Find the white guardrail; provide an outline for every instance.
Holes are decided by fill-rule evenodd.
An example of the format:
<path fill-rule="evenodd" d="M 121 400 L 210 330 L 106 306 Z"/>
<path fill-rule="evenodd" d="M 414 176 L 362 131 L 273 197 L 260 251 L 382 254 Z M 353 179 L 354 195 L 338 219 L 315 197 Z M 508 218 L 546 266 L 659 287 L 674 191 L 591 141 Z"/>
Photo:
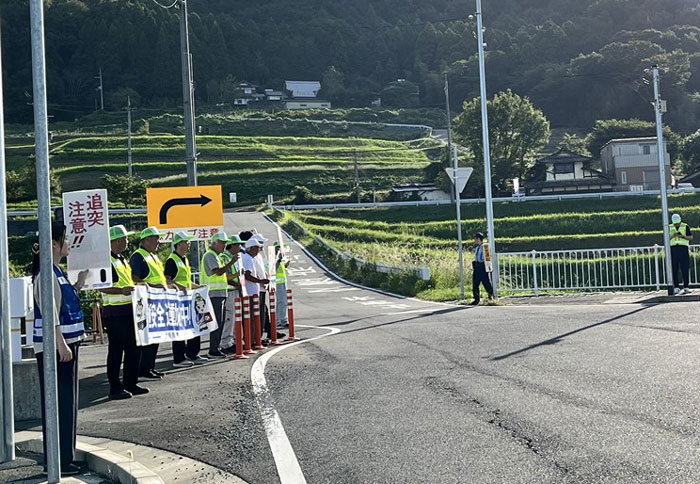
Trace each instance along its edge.
<path fill-rule="evenodd" d="M 664 261 L 664 251 L 662 246 L 655 245 L 648 247 L 643 247 L 550 251 L 541 251 L 498 253 L 500 291 L 508 293 L 524 293 L 557 292 L 573 290 L 652 289 L 658 290 L 667 285 Z M 700 245 L 690 246 L 690 277 L 691 285 L 697 286 L 700 282 L 698 275 L 700 263 Z"/>

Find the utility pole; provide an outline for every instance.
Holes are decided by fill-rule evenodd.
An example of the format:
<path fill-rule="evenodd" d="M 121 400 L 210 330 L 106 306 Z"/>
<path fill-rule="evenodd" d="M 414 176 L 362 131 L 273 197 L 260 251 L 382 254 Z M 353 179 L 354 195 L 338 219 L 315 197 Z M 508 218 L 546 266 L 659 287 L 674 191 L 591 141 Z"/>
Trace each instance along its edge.
<path fill-rule="evenodd" d="M 187 178 L 187 182 L 189 186 L 193 186 L 197 185 L 197 171 L 196 148 L 194 122 L 195 124 L 194 107 L 193 82 L 188 27 L 187 0 L 179 0 L 180 18 L 181 60 L 182 70 L 183 98 L 185 138 L 186 152 Z"/>
<path fill-rule="evenodd" d="M 494 223 L 490 158 L 490 150 L 488 124 L 487 96 L 485 66 L 484 49 L 482 4 L 481 0 L 476 0 L 477 37 L 479 57 L 480 87 L 480 94 L 482 118 L 482 128 L 485 184 L 486 212 L 487 218 L 488 239 L 492 256 L 492 263 L 493 267 L 492 278 L 492 282 L 494 293 L 494 297 L 498 297 L 498 289 L 499 271 L 495 237 L 494 228 Z"/>
<path fill-rule="evenodd" d="M 41 292 L 42 326 L 50 330 L 43 331 L 43 347 L 45 357 L 43 361 L 45 417 L 45 446 L 48 484 L 60 483 L 59 423 L 58 418 L 57 385 L 57 359 L 52 355 L 56 355 L 56 340 L 54 328 L 57 322 L 54 317 L 55 304 L 53 296 L 52 246 L 49 168 L 48 121 L 47 112 L 45 52 L 44 39 L 44 0 L 30 0 L 30 13 L 33 85 L 33 99 L 35 134 L 35 147 L 40 261 L 41 268 L 39 281 Z"/>
<path fill-rule="evenodd" d="M 99 72 L 99 76 L 95 76 L 96 79 L 99 79 L 99 84 L 100 82 L 98 89 L 100 93 L 100 110 L 104 112 L 104 103 L 103 86 L 103 82 L 102 69 L 100 66 Z"/>
<path fill-rule="evenodd" d="M 133 176 L 132 163 L 132 122 L 131 115 L 132 107 L 131 109 L 130 95 L 127 98 L 127 117 L 128 131 L 127 146 L 128 150 L 127 157 L 128 172 L 128 176 Z"/>
<path fill-rule="evenodd" d="M 662 101 L 660 95 L 660 78 L 658 65 L 653 65 L 654 105 L 656 123 L 657 143 L 657 148 L 659 167 L 661 204 L 663 229 L 664 237 L 665 264 L 668 292 L 669 296 L 673 294 L 673 274 L 671 256 L 667 192 L 665 166 L 665 154 L 662 123 Z"/>
<path fill-rule="evenodd" d="M 452 165 L 455 174 L 454 187 L 454 195 L 455 199 L 458 237 L 458 251 L 459 267 L 460 289 L 460 300 L 465 299 L 464 276 L 463 247 L 461 220 L 461 196 L 459 184 L 457 180 L 458 166 L 457 147 L 452 145 L 449 88 L 447 73 L 445 73 L 445 84 L 444 88 L 446 100 L 447 128 L 448 140 L 448 157 L 452 157 Z"/>
<path fill-rule="evenodd" d="M 2 371 L 1 385 L 2 411 L 0 418 L 2 422 L 2 444 L 0 448 L 0 462 L 6 462 L 15 460 L 14 429 L 14 413 L 12 365 L 10 301 L 7 296 L 0 300 L 0 367 Z M 4 122 L 2 74 L 0 77 L 0 294 L 10 295 L 9 278 L 9 258 L 8 243 L 6 174 Z M 0 73 L 2 63 L 0 58 Z"/>
<path fill-rule="evenodd" d="M 359 172 L 358 157 L 358 153 L 356 149 L 353 152 L 354 174 L 355 180 L 355 186 L 357 202 L 358 204 L 361 203 L 361 194 L 360 185 Z"/>

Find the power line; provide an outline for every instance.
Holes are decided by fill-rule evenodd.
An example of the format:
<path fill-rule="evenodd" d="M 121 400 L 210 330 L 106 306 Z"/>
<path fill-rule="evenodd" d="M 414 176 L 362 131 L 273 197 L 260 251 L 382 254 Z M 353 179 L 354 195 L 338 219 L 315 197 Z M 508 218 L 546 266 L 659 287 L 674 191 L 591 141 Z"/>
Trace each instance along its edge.
<path fill-rule="evenodd" d="M 155 4 L 164 9 L 170 9 L 174 7 L 178 4 L 180 0 L 174 0 L 172 4 L 168 6 L 164 5 L 160 3 L 156 0 L 152 0 Z"/>

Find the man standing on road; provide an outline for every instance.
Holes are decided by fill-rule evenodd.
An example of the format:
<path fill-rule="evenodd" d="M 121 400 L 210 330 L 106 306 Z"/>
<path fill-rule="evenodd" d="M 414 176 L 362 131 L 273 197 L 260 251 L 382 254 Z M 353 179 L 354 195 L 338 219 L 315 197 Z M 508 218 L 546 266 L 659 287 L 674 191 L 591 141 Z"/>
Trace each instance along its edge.
<path fill-rule="evenodd" d="M 683 294 L 690 293 L 689 284 L 689 245 L 693 238 L 690 228 L 687 224 L 683 223 L 679 214 L 672 214 L 672 223 L 669 228 L 673 277 L 674 294 L 680 294 L 680 282 L 678 278 L 679 269 L 682 275 L 684 285 Z"/>
<path fill-rule="evenodd" d="M 263 345 L 267 345 L 271 339 L 271 328 L 269 311 L 267 298 L 270 283 L 269 276 L 273 272 L 269 266 L 267 258 L 264 253 L 264 243 L 269 241 L 261 235 L 256 233 L 252 238 L 257 240 L 260 244 L 260 248 L 257 255 L 253 258 L 259 273 L 269 281 L 265 284 L 260 284 L 259 300 L 260 308 L 261 325 L 268 337 L 263 341 Z M 276 337 L 283 338 L 286 336 L 284 333 L 278 332 Z"/>
<path fill-rule="evenodd" d="M 226 264 L 221 260 L 220 255 L 225 249 L 228 242 L 228 237 L 226 233 L 222 232 L 218 232 L 212 236 L 210 246 L 202 258 L 200 265 L 200 282 L 204 285 L 209 286 L 209 294 L 218 326 L 217 330 L 210 333 L 210 345 L 208 355 L 210 359 L 219 359 L 226 356 L 219 349 L 221 338 L 225 323 L 225 303 L 227 295 L 228 283 L 227 275 L 234 263 L 233 259 Z"/>
<path fill-rule="evenodd" d="M 473 264 L 473 295 L 474 299 L 470 305 L 478 305 L 480 301 L 480 285 L 483 285 L 488 294 L 489 298 L 493 298 L 493 290 L 488 273 L 486 269 L 483 241 L 485 236 L 481 233 L 476 233 L 474 237 L 475 252 Z"/>
<path fill-rule="evenodd" d="M 166 261 L 164 271 L 168 283 L 177 285 L 186 291 L 196 288 L 200 288 L 201 286 L 192 282 L 192 271 L 187 257 L 190 247 L 190 241 L 194 237 L 186 232 L 182 231 L 174 235 L 172 243 L 173 252 L 171 253 Z M 173 341 L 172 345 L 173 355 L 173 366 L 180 368 L 190 367 L 196 364 L 203 364 L 209 359 L 199 356 L 201 341 L 199 336 L 186 341 Z"/>
<path fill-rule="evenodd" d="M 254 314 L 254 309 L 253 298 L 249 296 L 260 295 L 261 286 L 271 282 L 266 277 L 263 270 L 255 260 L 264 245 L 257 237 L 251 237 L 245 244 L 246 251 L 242 257 L 242 264 L 245 277 L 246 291 L 249 297 L 249 302 L 250 314 Z M 257 327 L 251 327 L 252 334 L 244 334 L 244 340 L 249 341 L 252 347 L 254 340 L 254 335 L 257 331 Z"/>
<path fill-rule="evenodd" d="M 137 385 L 141 355 L 141 347 L 137 347 L 132 308 L 132 300 L 131 295 L 134 289 L 134 284 L 130 267 L 122 253 L 127 249 L 128 241 L 127 237 L 134 233 L 127 231 L 123 225 L 118 225 L 110 228 L 111 261 L 113 287 L 101 290 L 104 304 L 102 311 L 103 321 L 108 333 L 107 374 L 110 386 L 109 399 L 114 400 L 121 400 L 130 398 L 134 395 L 139 395 L 149 393 L 148 389 Z M 123 384 L 120 380 L 120 370 L 123 360 Z"/>
<path fill-rule="evenodd" d="M 152 287 L 167 289 L 168 285 L 164 273 L 164 267 L 162 261 L 158 258 L 157 253 L 159 245 L 159 238 L 165 234 L 160 233 L 156 227 L 152 226 L 143 230 L 140 235 L 140 247 L 131 255 L 130 264 L 132 273 L 133 281 L 138 284 L 146 284 Z M 159 344 L 152 344 L 142 348 L 142 352 L 140 370 L 140 376 L 144 378 L 155 379 L 161 379 L 165 374 L 155 369 L 155 365 Z"/>
<path fill-rule="evenodd" d="M 227 355 L 235 354 L 235 299 L 241 297 L 240 270 L 240 250 L 243 242 L 238 235 L 233 235 L 229 240 L 225 251 L 219 256 L 225 264 L 233 261 L 229 274 L 227 274 L 228 284 L 227 298 L 225 305 L 225 324 L 221 340 L 221 352 Z"/>

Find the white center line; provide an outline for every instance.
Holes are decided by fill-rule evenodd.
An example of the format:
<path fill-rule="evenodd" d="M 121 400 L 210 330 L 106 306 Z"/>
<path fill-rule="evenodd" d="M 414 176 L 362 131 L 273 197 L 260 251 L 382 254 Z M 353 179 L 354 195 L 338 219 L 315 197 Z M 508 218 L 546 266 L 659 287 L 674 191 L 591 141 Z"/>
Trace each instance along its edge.
<path fill-rule="evenodd" d="M 313 326 L 297 325 L 299 327 L 327 330 L 329 331 L 322 335 L 277 347 L 258 358 L 253 365 L 251 371 L 251 378 L 253 390 L 276 466 L 281 484 L 307 484 L 294 451 L 284 429 L 279 415 L 274 406 L 264 373 L 267 361 L 277 353 L 291 347 L 323 338 L 340 332 L 340 329 L 329 327 L 322 328 Z"/>

